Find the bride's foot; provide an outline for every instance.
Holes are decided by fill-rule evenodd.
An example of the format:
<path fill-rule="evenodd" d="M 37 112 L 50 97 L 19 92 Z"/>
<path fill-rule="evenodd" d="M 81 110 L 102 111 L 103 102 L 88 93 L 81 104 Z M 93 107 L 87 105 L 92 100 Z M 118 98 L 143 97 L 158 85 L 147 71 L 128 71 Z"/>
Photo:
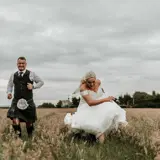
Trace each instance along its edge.
<path fill-rule="evenodd" d="M 105 139 L 105 134 L 104 133 L 102 134 L 98 137 L 99 142 L 102 144 L 104 143 Z"/>

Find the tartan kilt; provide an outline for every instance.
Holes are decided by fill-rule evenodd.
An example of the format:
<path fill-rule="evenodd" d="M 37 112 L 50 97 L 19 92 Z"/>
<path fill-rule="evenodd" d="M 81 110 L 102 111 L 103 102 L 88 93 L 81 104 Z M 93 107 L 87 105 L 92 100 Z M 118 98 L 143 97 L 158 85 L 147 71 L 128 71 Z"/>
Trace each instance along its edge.
<path fill-rule="evenodd" d="M 27 122 L 34 123 L 37 119 L 36 107 L 34 102 L 33 99 L 27 100 L 27 102 L 29 106 L 24 110 L 19 109 L 17 106 L 17 104 L 18 100 L 14 98 L 13 99 L 11 105 L 11 106 L 8 110 L 7 114 L 7 118 L 11 118 L 9 119 L 13 120 L 11 119 L 16 118 L 20 119 L 21 122 Z"/>

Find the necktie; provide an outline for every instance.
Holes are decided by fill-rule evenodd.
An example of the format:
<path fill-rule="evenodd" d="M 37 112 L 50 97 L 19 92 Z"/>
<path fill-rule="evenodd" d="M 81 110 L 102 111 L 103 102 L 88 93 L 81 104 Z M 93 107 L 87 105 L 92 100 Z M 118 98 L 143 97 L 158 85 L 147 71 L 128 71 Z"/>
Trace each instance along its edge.
<path fill-rule="evenodd" d="M 19 72 L 19 76 L 22 77 L 23 77 L 23 72 Z"/>

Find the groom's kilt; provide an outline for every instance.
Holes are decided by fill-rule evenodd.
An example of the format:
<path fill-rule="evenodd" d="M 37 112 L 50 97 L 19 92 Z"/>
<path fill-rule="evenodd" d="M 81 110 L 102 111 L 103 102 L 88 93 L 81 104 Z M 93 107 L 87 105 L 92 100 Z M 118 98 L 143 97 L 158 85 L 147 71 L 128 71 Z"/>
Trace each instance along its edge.
<path fill-rule="evenodd" d="M 29 122 L 33 123 L 37 120 L 36 107 L 34 102 L 33 99 L 31 99 L 27 101 L 29 105 L 27 108 L 28 109 L 22 110 L 17 107 L 17 104 L 18 100 L 14 98 L 12 101 L 11 107 L 9 109 L 7 113 L 7 117 L 11 119 L 12 120 L 14 118 L 19 118 L 21 122 Z"/>

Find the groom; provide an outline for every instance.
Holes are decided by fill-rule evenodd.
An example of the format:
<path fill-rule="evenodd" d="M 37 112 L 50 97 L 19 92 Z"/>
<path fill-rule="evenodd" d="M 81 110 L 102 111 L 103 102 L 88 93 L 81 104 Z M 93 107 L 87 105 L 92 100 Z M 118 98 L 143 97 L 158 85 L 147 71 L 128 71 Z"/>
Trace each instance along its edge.
<path fill-rule="evenodd" d="M 34 129 L 33 123 L 37 120 L 36 109 L 36 107 L 33 98 L 33 89 L 36 89 L 42 87 L 44 83 L 35 73 L 26 69 L 27 64 L 26 59 L 25 57 L 20 57 L 17 59 L 17 63 L 18 71 L 12 74 L 10 77 L 7 88 L 7 98 L 10 99 L 12 99 L 12 101 L 11 106 L 8 111 L 7 113 L 7 117 L 11 119 L 13 123 L 12 125 L 17 135 L 18 134 L 20 138 L 21 136 L 21 131 L 20 122 L 25 122 L 28 135 L 28 137 L 32 137 L 32 133 Z M 14 86 L 14 93 L 13 100 L 12 97 L 12 92 Z"/>

